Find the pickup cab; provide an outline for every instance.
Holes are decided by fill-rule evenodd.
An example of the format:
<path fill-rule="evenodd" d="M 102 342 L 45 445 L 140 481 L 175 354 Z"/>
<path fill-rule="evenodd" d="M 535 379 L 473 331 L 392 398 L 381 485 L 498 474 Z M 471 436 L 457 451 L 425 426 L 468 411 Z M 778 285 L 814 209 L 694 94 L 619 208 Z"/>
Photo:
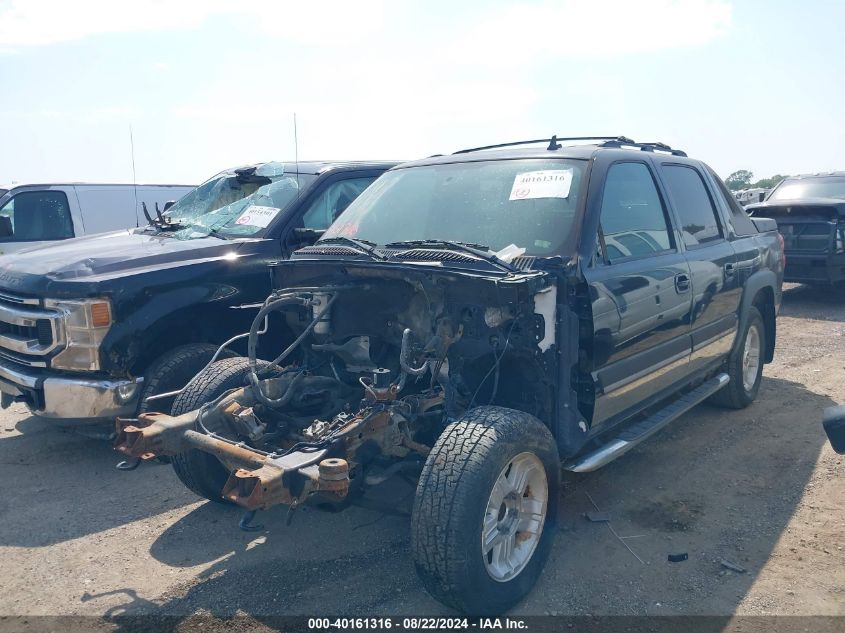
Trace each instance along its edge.
<path fill-rule="evenodd" d="M 163 213 L 155 204 L 142 205 L 149 221 L 148 226 L 67 240 L 0 258 L 0 389 L 4 408 L 13 402 L 24 402 L 34 414 L 74 424 L 113 421 L 115 415 L 134 415 L 145 406 L 146 397 L 177 390 L 212 358 L 219 344 L 247 329 L 252 319 L 249 310 L 232 309 L 238 305 L 263 302 L 270 290 L 267 265 L 312 242 L 354 198 L 394 163 L 346 162 L 265 163 L 226 170 L 191 191 Z M 168 406 L 166 397 L 157 406 Z"/>
<path fill-rule="evenodd" d="M 175 473 L 187 487 L 208 499 L 238 504 L 248 511 L 240 525 L 249 528 L 254 512 L 278 504 L 341 507 L 394 474 L 416 479 L 410 545 L 416 568 L 428 592 L 446 604 L 471 615 L 501 613 L 517 603 L 536 582 L 551 547 L 560 498 L 560 471 L 590 472 L 621 456 L 707 398 L 734 409 L 749 406 L 758 395 L 764 365 L 773 359 L 784 259 L 774 221 L 750 219 L 707 165 L 661 143 L 636 143 L 624 137 L 596 139 L 594 144 L 567 146 L 553 139 L 486 147 L 399 165 L 366 190 L 317 242 L 273 266 L 273 290 L 251 323 L 248 357 L 213 362 L 188 383 L 169 411 L 117 422 L 117 449 L 133 457 L 171 456 Z M 261 360 L 256 345 L 266 317 L 279 315 L 297 338 Z"/>

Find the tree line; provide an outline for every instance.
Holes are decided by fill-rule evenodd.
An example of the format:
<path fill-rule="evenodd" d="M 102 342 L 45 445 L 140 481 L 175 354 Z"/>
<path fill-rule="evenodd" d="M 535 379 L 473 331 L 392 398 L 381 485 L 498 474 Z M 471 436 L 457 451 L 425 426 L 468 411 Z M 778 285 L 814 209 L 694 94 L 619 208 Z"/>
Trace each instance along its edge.
<path fill-rule="evenodd" d="M 788 176 L 778 175 L 753 181 L 754 175 L 750 170 L 739 170 L 730 174 L 725 180 L 726 186 L 732 191 L 737 191 L 752 188 L 761 188 L 768 189 L 773 187 Z"/>

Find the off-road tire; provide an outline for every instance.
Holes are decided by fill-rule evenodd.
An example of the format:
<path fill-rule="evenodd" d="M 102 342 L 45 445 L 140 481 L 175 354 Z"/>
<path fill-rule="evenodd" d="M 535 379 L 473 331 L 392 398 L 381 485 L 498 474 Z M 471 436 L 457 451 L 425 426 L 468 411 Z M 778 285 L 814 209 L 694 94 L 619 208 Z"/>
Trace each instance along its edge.
<path fill-rule="evenodd" d="M 724 367 L 724 371 L 729 375 L 730 379 L 729 383 L 710 398 L 711 403 L 729 408 L 740 409 L 747 407 L 755 400 L 762 380 L 763 364 L 763 355 L 766 348 L 768 334 L 762 316 L 756 307 L 750 306 L 748 316 L 744 328 L 736 345 Z M 752 328 L 756 328 L 759 336 L 759 359 L 756 377 L 750 389 L 744 387 L 743 372 L 743 356 L 749 332 Z"/>
<path fill-rule="evenodd" d="M 195 343 L 179 346 L 164 354 L 154 361 L 147 369 L 142 390 L 139 398 L 138 413 L 154 411 L 169 413 L 176 398 L 166 398 L 145 403 L 145 398 L 160 393 L 164 393 L 180 389 L 208 363 L 216 352 L 219 346 L 211 344 Z M 228 350 L 222 350 L 221 359 L 230 358 L 236 355 Z"/>
<path fill-rule="evenodd" d="M 198 409 L 204 404 L 214 400 L 226 392 L 246 385 L 249 371 L 248 359 L 243 357 L 235 357 L 217 361 L 200 373 L 192 384 L 175 399 L 171 414 L 175 416 Z M 214 456 L 199 450 L 193 449 L 174 455 L 171 460 L 174 471 L 185 486 L 197 495 L 218 503 L 229 503 L 221 497 L 222 489 L 229 476 L 229 470 Z M 259 367 L 268 364 L 260 360 Z"/>
<path fill-rule="evenodd" d="M 483 406 L 472 409 L 447 427 L 437 440 L 426 462 L 418 484 L 411 519 L 411 546 L 416 569 L 426 589 L 438 600 L 465 613 L 482 615 L 503 613 L 516 604 L 531 590 L 543 568 L 552 544 L 555 530 L 559 488 L 560 466 L 557 448 L 551 433 L 538 419 L 524 412 L 495 406 Z M 501 473 L 516 456 L 527 452 L 536 456 L 544 467 L 548 489 L 546 516 L 538 544 L 522 570 L 509 581 L 497 581 L 488 573 L 481 547 L 482 525 L 493 485 Z"/>

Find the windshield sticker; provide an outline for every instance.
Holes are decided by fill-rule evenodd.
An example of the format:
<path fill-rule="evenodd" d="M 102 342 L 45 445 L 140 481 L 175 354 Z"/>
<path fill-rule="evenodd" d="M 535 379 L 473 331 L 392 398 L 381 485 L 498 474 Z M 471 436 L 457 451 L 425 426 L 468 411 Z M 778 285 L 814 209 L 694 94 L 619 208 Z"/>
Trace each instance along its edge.
<path fill-rule="evenodd" d="M 528 172 L 516 175 L 510 195 L 509 200 L 518 200 L 548 198 L 567 198 L 570 192 L 573 175 L 573 169 L 564 170 L 548 170 Z"/>
<path fill-rule="evenodd" d="M 273 207 L 265 206 L 251 205 L 245 209 L 235 222 L 235 225 L 246 225 L 266 228 L 275 217 L 279 213 L 280 209 Z"/>

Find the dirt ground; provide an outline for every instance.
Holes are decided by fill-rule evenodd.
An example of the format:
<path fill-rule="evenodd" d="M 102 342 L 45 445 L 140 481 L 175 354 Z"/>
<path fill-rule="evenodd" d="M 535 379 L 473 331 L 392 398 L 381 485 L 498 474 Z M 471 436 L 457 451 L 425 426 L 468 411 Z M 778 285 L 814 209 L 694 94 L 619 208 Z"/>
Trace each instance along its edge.
<path fill-rule="evenodd" d="M 787 288 L 780 317 L 776 361 L 767 367 L 758 402 L 744 411 L 728 411 L 703 404 L 618 461 L 593 474 L 566 475 L 555 547 L 539 585 L 513 613 L 574 615 L 715 614 L 845 615 L 845 460 L 827 446 L 820 422 L 822 409 L 845 399 L 845 294 L 794 286 Z M 275 614 L 392 615 L 449 614 L 448 610 L 428 596 L 416 578 L 409 550 L 409 509 L 413 490 L 402 481 L 389 481 L 371 496 L 375 507 L 354 507 L 337 515 L 301 508 L 286 526 L 286 509 L 278 508 L 260 515 L 263 531 L 248 534 L 238 529 L 239 510 L 199 500 L 179 484 L 169 465 L 146 464 L 134 472 L 115 471 L 119 459 L 108 444 L 54 428 L 17 405 L 0 414 L 0 615 L 77 614 L 109 617 L 120 614 L 246 614 L 257 619 Z M 611 517 L 610 524 L 590 523 L 582 515 L 593 508 L 591 500 Z M 688 553 L 688 560 L 671 564 L 666 555 Z M 722 558 L 746 570 L 743 574 L 721 566 Z"/>

